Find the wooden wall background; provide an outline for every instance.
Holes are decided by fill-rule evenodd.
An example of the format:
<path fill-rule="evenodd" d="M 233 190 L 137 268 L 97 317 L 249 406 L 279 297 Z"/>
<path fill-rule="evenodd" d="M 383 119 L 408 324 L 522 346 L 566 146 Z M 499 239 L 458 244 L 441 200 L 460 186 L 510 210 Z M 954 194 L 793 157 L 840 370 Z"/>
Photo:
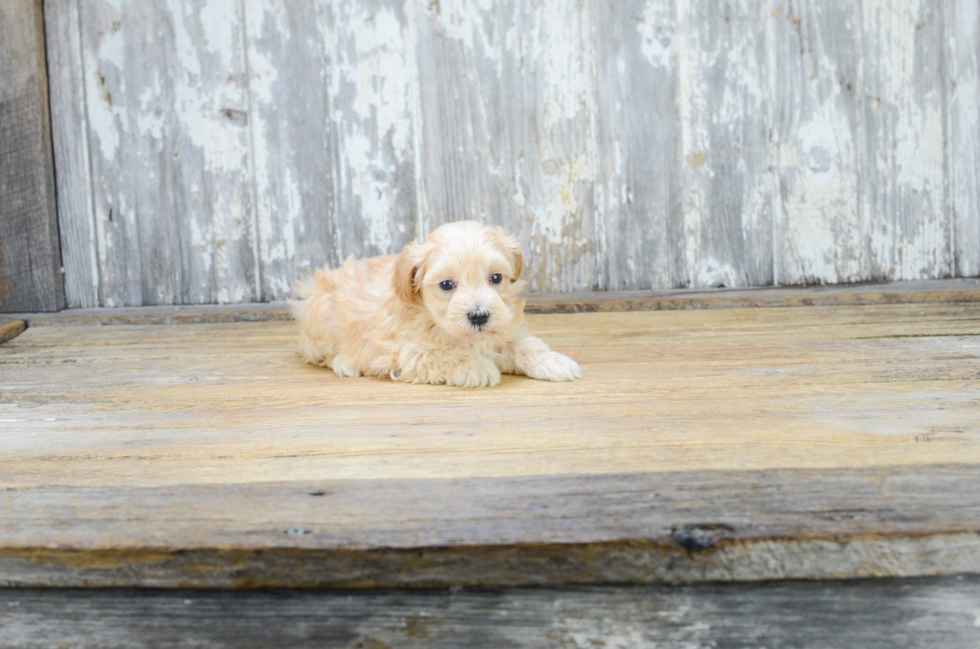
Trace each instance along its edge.
<path fill-rule="evenodd" d="M 62 253 L 70 307 L 281 300 L 294 277 L 346 257 L 390 253 L 446 221 L 469 218 L 500 223 L 522 236 L 531 288 L 538 291 L 761 285 L 980 275 L 980 3 L 973 0 L 253 0 L 44 0 Z"/>

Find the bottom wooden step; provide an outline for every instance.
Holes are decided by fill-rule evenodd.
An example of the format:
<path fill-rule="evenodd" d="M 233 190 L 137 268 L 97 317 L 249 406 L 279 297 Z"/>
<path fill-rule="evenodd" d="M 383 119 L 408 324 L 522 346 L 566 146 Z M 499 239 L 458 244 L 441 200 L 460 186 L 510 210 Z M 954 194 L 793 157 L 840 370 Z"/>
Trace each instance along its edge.
<path fill-rule="evenodd" d="M 766 582 L 749 585 L 702 585 L 681 587 L 623 586 L 560 588 L 457 589 L 436 591 L 377 590 L 350 592 L 311 590 L 288 591 L 0 589 L 0 644 L 9 649 L 64 646 L 76 649 L 126 647 L 333 647 L 379 649 L 386 647 L 468 648 L 491 647 L 698 647 L 753 648 L 856 647 L 867 648 L 922 647 L 951 649 L 980 647 L 980 576 L 813 582 Z"/>

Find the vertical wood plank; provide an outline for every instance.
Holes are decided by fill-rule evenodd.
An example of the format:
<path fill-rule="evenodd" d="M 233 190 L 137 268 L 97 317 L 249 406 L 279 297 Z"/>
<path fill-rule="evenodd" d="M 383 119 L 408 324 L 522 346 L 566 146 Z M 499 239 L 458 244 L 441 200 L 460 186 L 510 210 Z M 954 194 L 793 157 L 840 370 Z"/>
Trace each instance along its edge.
<path fill-rule="evenodd" d="M 868 235 L 869 274 L 871 279 L 902 280 L 950 276 L 953 270 L 951 250 L 951 220 L 945 205 L 945 178 L 942 61 L 942 21 L 938 4 L 929 0 L 861 0 L 862 15 L 864 120 L 867 131 L 864 154 L 866 162 L 864 206 Z"/>
<path fill-rule="evenodd" d="M 596 282 L 594 191 L 597 163 L 595 135 L 595 74 L 594 9 L 591 0 L 546 0 L 534 4 L 521 0 L 442 0 L 431 2 L 419 18 L 419 80 L 422 115 L 421 144 L 422 202 L 433 225 L 468 218 L 502 225 L 520 237 L 526 259 L 525 276 L 532 290 L 550 291 L 593 288 Z"/>
<path fill-rule="evenodd" d="M 285 2 L 262 0 L 245 0 L 251 116 L 250 125 L 254 152 L 255 184 L 258 231 L 258 256 L 261 264 L 262 300 L 278 300 L 288 294 L 293 280 L 326 263 L 334 265 L 340 260 L 335 244 L 339 222 L 336 212 L 334 164 L 339 155 L 331 138 L 328 89 L 331 77 L 332 58 L 329 52 L 334 35 L 330 27 L 331 11 L 329 0 L 300 0 Z"/>
<path fill-rule="evenodd" d="M 399 251 L 416 236 L 418 206 L 416 168 L 416 146 L 418 77 L 414 26 L 411 17 L 414 3 L 397 0 L 358 0 L 354 2 L 338 1 L 333 4 L 333 67 L 330 90 L 332 138 L 339 154 L 335 160 L 335 179 L 337 190 L 337 212 L 341 217 L 335 245 L 338 258 L 381 255 Z"/>
<path fill-rule="evenodd" d="M 772 10 L 774 84 L 777 91 L 773 126 L 778 147 L 779 194 L 775 218 L 776 280 L 783 284 L 802 284 L 852 282 L 868 278 L 863 231 L 860 182 L 869 172 L 860 159 L 864 136 L 860 90 L 860 17 L 855 4 L 806 0 L 779 0 Z"/>
<path fill-rule="evenodd" d="M 596 131 L 599 169 L 596 181 L 597 241 L 599 248 L 599 289 L 667 288 L 684 284 L 688 275 L 676 263 L 676 253 L 683 250 L 684 240 L 681 195 L 681 165 L 678 104 L 676 29 L 670 0 L 631 0 L 627 2 L 597 2 L 597 120 Z"/>
<path fill-rule="evenodd" d="M 52 135 L 56 174 L 57 206 L 63 265 L 65 270 L 65 294 L 68 307 L 100 307 L 98 249 L 93 204 L 84 80 L 82 64 L 79 0 L 45 0 L 44 7 L 51 109 Z"/>
<path fill-rule="evenodd" d="M 401 249 L 416 234 L 415 121 L 415 66 L 413 37 L 404 4 L 393 0 L 337 3 L 320 0 L 295 3 L 272 3 L 262 0 L 247 0 L 252 100 L 256 121 L 253 127 L 264 299 L 282 299 L 294 279 L 325 263 L 336 265 L 352 254 L 357 257 L 387 254 Z"/>
<path fill-rule="evenodd" d="M 772 208 L 775 187 L 774 160 L 769 139 L 771 83 L 768 67 L 766 28 L 770 12 L 769 3 L 761 0 L 694 0 L 678 3 L 678 51 L 681 151 L 683 156 L 685 241 L 683 256 L 689 286 L 746 286 L 773 283 Z"/>
<path fill-rule="evenodd" d="M 214 0 L 206 4 L 196 0 L 82 0 L 80 9 L 86 97 L 103 304 L 107 306 L 251 301 L 257 298 L 251 210 L 251 176 L 248 163 L 248 117 L 242 20 L 238 0 Z"/>
<path fill-rule="evenodd" d="M 0 3 L 0 312 L 57 310 L 65 306 L 58 235 L 49 114 L 42 6 L 41 0 L 20 0 Z"/>
<path fill-rule="evenodd" d="M 949 0 L 944 3 L 945 15 L 944 43 L 946 48 L 946 75 L 944 91 L 947 104 L 947 159 L 949 198 L 949 206 L 952 213 L 955 262 L 956 273 L 960 276 L 980 276 L 980 4 L 975 0 Z"/>

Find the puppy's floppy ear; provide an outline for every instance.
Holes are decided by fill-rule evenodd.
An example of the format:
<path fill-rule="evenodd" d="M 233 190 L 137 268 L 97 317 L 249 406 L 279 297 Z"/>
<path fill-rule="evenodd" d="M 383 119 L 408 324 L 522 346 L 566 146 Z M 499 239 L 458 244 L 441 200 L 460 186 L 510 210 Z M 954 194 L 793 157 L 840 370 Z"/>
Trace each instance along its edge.
<path fill-rule="evenodd" d="M 515 236 L 511 235 L 501 228 L 495 227 L 496 234 L 500 240 L 505 252 L 509 258 L 514 271 L 510 281 L 515 282 L 519 279 L 523 266 L 523 257 L 520 248 L 520 242 Z"/>
<path fill-rule="evenodd" d="M 426 260 L 425 247 L 415 243 L 411 243 L 396 257 L 392 281 L 394 290 L 397 296 L 405 302 L 411 304 L 414 300 L 414 294 L 418 291 L 423 271 L 423 267 Z"/>

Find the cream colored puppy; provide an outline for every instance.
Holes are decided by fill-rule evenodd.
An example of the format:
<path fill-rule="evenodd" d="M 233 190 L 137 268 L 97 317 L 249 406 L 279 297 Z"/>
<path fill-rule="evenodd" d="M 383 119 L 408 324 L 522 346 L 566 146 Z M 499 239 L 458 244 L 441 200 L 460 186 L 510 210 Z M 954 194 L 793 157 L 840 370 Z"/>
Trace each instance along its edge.
<path fill-rule="evenodd" d="M 562 381 L 582 378 L 577 362 L 552 350 L 542 341 L 528 332 L 523 318 L 524 301 L 518 296 L 526 284 L 519 279 L 523 263 L 518 241 L 501 229 L 465 221 L 439 226 L 423 244 L 412 243 L 397 255 L 347 261 L 340 269 L 321 269 L 297 286 L 298 301 L 291 301 L 292 312 L 300 325 L 299 352 L 308 363 L 331 368 L 338 377 L 366 375 L 385 376 L 399 381 L 473 387 L 498 385 L 502 373 L 523 374 L 536 379 Z"/>

